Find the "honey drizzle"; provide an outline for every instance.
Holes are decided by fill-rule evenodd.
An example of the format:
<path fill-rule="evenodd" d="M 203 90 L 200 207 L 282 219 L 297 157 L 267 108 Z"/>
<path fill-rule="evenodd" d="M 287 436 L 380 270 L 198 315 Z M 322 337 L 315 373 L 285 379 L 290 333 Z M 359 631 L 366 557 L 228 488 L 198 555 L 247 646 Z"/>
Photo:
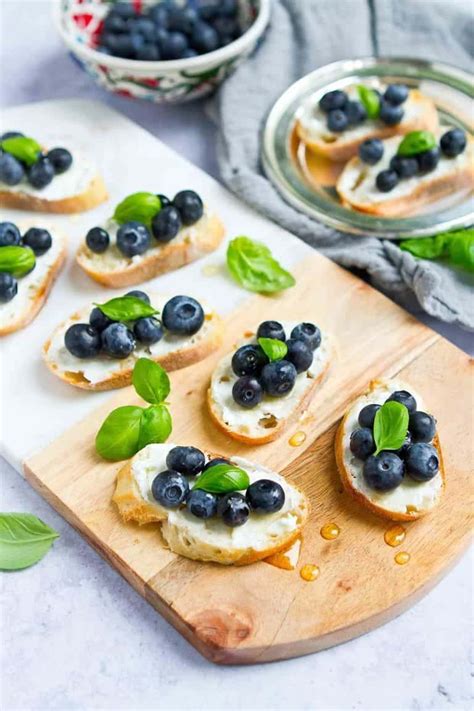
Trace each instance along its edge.
<path fill-rule="evenodd" d="M 340 532 L 340 527 L 335 523 L 330 522 L 324 525 L 320 530 L 320 535 L 326 540 L 335 540 L 339 536 Z"/>
<path fill-rule="evenodd" d="M 411 555 L 407 552 L 401 551 L 395 555 L 394 558 L 395 562 L 399 565 L 404 565 L 409 562 Z"/>
<path fill-rule="evenodd" d="M 390 527 L 384 534 L 384 539 L 386 544 L 392 547 L 396 547 L 402 543 L 405 539 L 406 535 L 406 529 L 401 525 L 397 524 Z"/>
<path fill-rule="evenodd" d="M 289 444 L 294 447 L 296 447 L 301 446 L 306 439 L 307 436 L 305 432 L 301 431 L 298 431 L 292 435 L 289 440 Z"/>
<path fill-rule="evenodd" d="M 301 568 L 300 573 L 301 578 L 306 581 L 311 582 L 317 579 L 320 573 L 320 570 L 318 566 L 311 564 L 306 564 Z"/>

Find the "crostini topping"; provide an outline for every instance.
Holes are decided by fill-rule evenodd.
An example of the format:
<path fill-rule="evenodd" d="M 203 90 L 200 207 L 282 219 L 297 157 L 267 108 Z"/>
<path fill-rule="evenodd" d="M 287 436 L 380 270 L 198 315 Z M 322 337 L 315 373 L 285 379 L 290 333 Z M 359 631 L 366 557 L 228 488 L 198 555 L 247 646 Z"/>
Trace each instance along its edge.
<path fill-rule="evenodd" d="M 366 140 L 359 146 L 358 153 L 361 160 L 368 165 L 374 165 L 382 159 L 384 151 L 383 142 L 379 139 L 375 138 L 371 138 Z"/>
<path fill-rule="evenodd" d="M 436 137 L 432 132 L 424 130 L 416 130 L 405 135 L 398 147 L 397 154 L 404 157 L 410 157 L 431 149 L 437 145 Z"/>
<path fill-rule="evenodd" d="M 56 174 L 61 174 L 68 170 L 72 164 L 73 158 L 70 152 L 64 148 L 54 148 L 45 153 L 37 141 L 18 132 L 7 132 L 1 137 L 0 152 L 0 181 L 10 186 L 18 185 L 21 181 L 26 179 L 34 188 L 41 189 L 50 184 Z"/>
<path fill-rule="evenodd" d="M 270 362 L 283 359 L 287 356 L 288 350 L 288 346 L 282 338 L 282 340 L 273 338 L 258 337 L 257 340 L 264 353 Z"/>
<path fill-rule="evenodd" d="M 467 141 L 465 132 L 458 128 L 447 131 L 441 138 L 440 141 L 440 146 L 441 150 L 446 157 L 453 158 L 465 151 L 467 145 Z"/>
<path fill-rule="evenodd" d="M 320 110 L 327 115 L 327 127 L 331 132 L 340 133 L 367 120 L 378 120 L 387 125 L 392 126 L 401 122 L 404 116 L 404 110 L 401 105 L 407 100 L 409 93 L 407 87 L 403 85 L 389 85 L 382 98 L 377 90 L 361 84 L 355 87 L 359 100 L 352 100 L 345 91 L 335 90 L 324 94 L 319 103 Z"/>
<path fill-rule="evenodd" d="M 236 282 L 249 291 L 261 293 L 273 293 L 289 288 L 296 283 L 294 277 L 276 261 L 268 247 L 264 244 L 244 236 L 234 238 L 229 244 L 227 251 L 227 265 L 230 273 Z"/>
<path fill-rule="evenodd" d="M 18 293 L 18 279 L 30 273 L 36 267 L 36 258 L 46 254 L 52 246 L 52 238 L 50 233 L 42 228 L 30 228 L 22 235 L 16 224 L 9 222 L 0 222 L 0 303 L 6 303 L 12 300 Z"/>

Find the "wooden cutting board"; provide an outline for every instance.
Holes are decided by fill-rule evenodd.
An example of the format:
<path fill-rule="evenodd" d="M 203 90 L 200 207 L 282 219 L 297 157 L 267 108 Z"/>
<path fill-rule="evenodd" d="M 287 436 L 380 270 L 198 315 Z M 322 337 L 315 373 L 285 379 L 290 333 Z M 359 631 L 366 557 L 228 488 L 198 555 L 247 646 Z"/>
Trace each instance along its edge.
<path fill-rule="evenodd" d="M 111 501 L 116 473 L 121 465 L 103 462 L 93 449 L 94 435 L 106 414 L 116 406 L 137 401 L 131 387 L 118 392 L 105 404 L 23 465 L 27 479 L 120 573 L 204 655 L 215 662 L 244 664 L 286 658 L 316 651 L 362 634 L 400 613 L 431 588 L 465 548 L 470 530 L 472 442 L 470 358 L 370 287 L 316 253 L 297 269 L 297 286 L 277 297 L 255 297 L 227 319 L 226 341 L 221 352 L 196 365 L 171 374 L 172 388 L 170 400 L 174 426 L 172 440 L 232 455 L 239 454 L 281 470 L 308 493 L 313 510 L 305 531 L 299 563 L 294 571 L 283 570 L 262 562 L 241 569 L 198 563 L 177 556 L 165 549 L 156 526 L 141 527 L 122 523 Z M 422 393 L 428 408 L 437 416 L 447 471 L 447 491 L 435 514 L 406 526 L 407 534 L 402 549 L 412 556 L 407 565 L 397 565 L 393 559 L 398 550 L 384 543 L 384 533 L 390 525 L 359 508 L 342 492 L 334 461 L 333 442 L 337 422 L 354 397 L 375 377 L 398 375 Z M 334 335 L 339 356 L 303 419 L 275 442 L 259 447 L 249 447 L 229 439 L 214 427 L 207 416 L 204 396 L 215 362 L 247 330 L 270 318 L 312 320 Z M 338 539 L 328 542 L 319 535 L 322 525 L 334 521 L 341 529 Z M 313 583 L 302 580 L 299 570 L 306 563 L 319 565 L 320 575 Z M 307 434 L 302 446 L 292 447 L 288 439 L 298 430 Z"/>

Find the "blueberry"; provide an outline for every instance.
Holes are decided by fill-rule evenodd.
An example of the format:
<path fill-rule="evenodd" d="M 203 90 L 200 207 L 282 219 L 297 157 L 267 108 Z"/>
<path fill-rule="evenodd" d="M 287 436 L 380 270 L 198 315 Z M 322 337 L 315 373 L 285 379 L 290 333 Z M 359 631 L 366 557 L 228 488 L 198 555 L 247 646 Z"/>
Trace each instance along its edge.
<path fill-rule="evenodd" d="M 349 121 L 347 116 L 342 109 L 334 109 L 328 113 L 327 126 L 330 131 L 337 132 L 341 132 L 345 130 L 349 125 Z"/>
<path fill-rule="evenodd" d="M 430 443 L 436 432 L 436 421 L 434 417 L 422 411 L 416 411 L 410 415 L 409 428 L 415 442 L 421 442 Z"/>
<path fill-rule="evenodd" d="M 283 487 L 278 483 L 272 480 L 266 479 L 260 479 L 250 485 L 247 490 L 246 495 L 246 499 L 252 511 L 258 514 L 267 514 L 276 512 L 282 509 L 285 502 L 285 493 Z"/>
<path fill-rule="evenodd" d="M 130 258 L 134 256 L 143 254 L 149 248 L 151 240 L 151 236 L 149 230 L 143 223 L 136 221 L 131 221 L 121 225 L 117 232 L 116 239 L 118 249 L 126 256 Z"/>
<path fill-rule="evenodd" d="M 188 476 L 196 476 L 203 470 L 205 463 L 205 456 L 201 450 L 191 446 L 176 446 L 170 450 L 166 458 L 166 466 L 170 469 L 177 471 Z"/>
<path fill-rule="evenodd" d="M 412 177 L 417 174 L 418 170 L 418 163 L 415 157 L 405 157 L 396 155 L 391 158 L 390 163 L 390 170 L 395 171 L 400 178 L 407 178 Z"/>
<path fill-rule="evenodd" d="M 100 254 L 106 251 L 109 246 L 110 242 L 110 238 L 108 232 L 104 229 L 100 227 L 92 227 L 88 232 L 86 236 L 86 243 L 88 247 L 91 251 L 95 253 Z"/>
<path fill-rule="evenodd" d="M 47 157 L 53 165 L 54 170 L 56 174 L 61 174 L 67 171 L 71 167 L 73 160 L 72 154 L 66 149 L 58 147 L 59 148 L 54 148 L 47 153 Z"/>
<path fill-rule="evenodd" d="M 185 501 L 189 491 L 189 485 L 187 479 L 179 472 L 171 470 L 165 470 L 157 475 L 152 482 L 151 491 L 153 496 L 156 501 L 166 508 L 176 509 Z"/>
<path fill-rule="evenodd" d="M 402 107 L 394 105 L 387 101 L 383 100 L 380 103 L 380 112 L 379 116 L 381 120 L 387 125 L 392 126 L 399 124 L 402 120 L 404 115 L 404 111 Z"/>
<path fill-rule="evenodd" d="M 296 380 L 297 372 L 295 366 L 288 361 L 284 360 L 270 362 L 262 368 L 261 379 L 261 383 L 265 392 L 271 396 L 278 397 L 285 395 L 293 389 Z"/>
<path fill-rule="evenodd" d="M 124 34 L 112 35 L 108 34 L 104 35 L 104 42 L 114 55 L 123 58 L 134 58 L 139 50 L 144 46 L 145 42 L 143 36 L 138 33 L 133 33 L 129 34 Z"/>
<path fill-rule="evenodd" d="M 363 427 L 354 430 L 351 434 L 350 439 L 350 449 L 353 455 L 361 460 L 365 460 L 376 451 L 376 447 L 372 431 L 369 427 Z"/>
<path fill-rule="evenodd" d="M 168 8 L 161 4 L 159 4 L 150 8 L 149 12 L 149 16 L 156 26 L 166 29 L 168 28 L 168 23 L 169 13 Z"/>
<path fill-rule="evenodd" d="M 114 322 L 103 330 L 101 334 L 102 347 L 105 353 L 111 357 L 121 359 L 128 357 L 133 351 L 135 347 L 135 340 L 133 334 L 125 324 Z"/>
<path fill-rule="evenodd" d="M 139 17 L 128 22 L 128 27 L 129 31 L 135 32 L 141 35 L 147 43 L 152 43 L 155 39 L 155 35 L 156 29 L 155 24 L 152 20 L 145 17 Z"/>
<path fill-rule="evenodd" d="M 24 137 L 24 134 L 20 132 L 14 131 L 10 131 L 3 133 L 0 137 L 0 141 L 2 141 L 6 140 L 10 138 L 20 137 Z"/>
<path fill-rule="evenodd" d="M 174 207 L 177 209 L 181 217 L 183 224 L 187 225 L 191 225 L 198 221 L 203 216 L 203 202 L 197 193 L 191 190 L 183 190 L 175 195 L 173 202 Z"/>
<path fill-rule="evenodd" d="M 199 331 L 203 324 L 204 320 L 204 312 L 199 302 L 193 298 L 188 296 L 178 295 L 169 300 L 163 308 L 162 319 L 163 324 L 170 332 L 181 335 L 193 335 Z"/>
<path fill-rule="evenodd" d="M 402 482 L 405 468 L 404 462 L 395 453 L 387 451 L 383 451 L 376 456 L 369 456 L 364 463 L 363 470 L 363 476 L 368 486 L 373 489 L 380 491 L 388 491 L 394 489 Z"/>
<path fill-rule="evenodd" d="M 126 2 L 119 0 L 120 1 L 114 2 L 111 14 L 119 16 L 128 19 L 134 17 L 136 14 L 135 8 L 131 2 Z"/>
<path fill-rule="evenodd" d="M 35 189 L 41 189 L 50 184 L 54 177 L 55 173 L 53 165 L 49 159 L 45 157 L 42 157 L 28 169 L 28 181 Z"/>
<path fill-rule="evenodd" d="M 257 330 L 257 338 L 267 338 L 279 340 L 284 342 L 286 339 L 286 335 L 283 326 L 278 321 L 265 321 L 260 324 Z"/>
<path fill-rule="evenodd" d="M 194 49 L 191 48 L 185 49 L 182 54 L 182 58 L 184 59 L 189 58 L 193 58 L 197 56 L 198 56 L 198 54 Z"/>
<path fill-rule="evenodd" d="M 288 350 L 285 359 L 295 366 L 297 373 L 306 372 L 313 362 L 313 352 L 307 343 L 301 340 L 291 338 L 286 343 Z"/>
<path fill-rule="evenodd" d="M 409 448 L 405 458 L 407 474 L 413 479 L 419 482 L 425 482 L 430 480 L 439 472 L 439 458 L 437 450 L 433 445 L 423 442 L 416 442 Z"/>
<path fill-rule="evenodd" d="M 158 342 L 162 339 L 164 334 L 160 321 L 152 316 L 147 317 L 142 317 L 136 321 L 133 328 L 133 332 L 136 340 L 145 345 L 151 345 Z"/>
<path fill-rule="evenodd" d="M 219 14 L 224 17 L 233 17 L 237 12 L 238 8 L 238 4 L 237 0 L 220 0 L 219 5 Z"/>
<path fill-rule="evenodd" d="M 216 30 L 210 25 L 202 21 L 198 21 L 194 27 L 191 36 L 191 46 L 197 51 L 202 54 L 213 51 L 219 47 L 219 37 Z"/>
<path fill-rule="evenodd" d="M 350 126 L 358 125 L 367 119 L 367 113 L 361 102 L 357 101 L 348 101 L 344 109 Z"/>
<path fill-rule="evenodd" d="M 195 516 L 202 519 L 208 519 L 217 514 L 218 497 L 214 494 L 200 489 L 192 489 L 190 492 L 186 500 L 186 506 L 188 511 Z"/>
<path fill-rule="evenodd" d="M 180 32 L 169 32 L 165 38 L 164 36 L 160 45 L 163 59 L 169 60 L 182 58 L 182 54 L 188 47 L 188 41 L 186 35 Z"/>
<path fill-rule="evenodd" d="M 358 421 L 359 425 L 363 428 L 368 428 L 372 429 L 374 424 L 375 416 L 377 412 L 381 406 L 377 404 L 370 404 L 363 407 L 360 412 L 358 417 Z"/>
<path fill-rule="evenodd" d="M 4 272 L 0 272 L 0 303 L 6 303 L 12 300 L 17 293 L 18 289 L 18 285 L 17 281 L 11 274 Z"/>
<path fill-rule="evenodd" d="M 162 208 L 152 219 L 152 231 L 155 238 L 158 242 L 166 243 L 172 240 L 178 233 L 182 226 L 180 214 L 176 208 L 171 205 Z"/>
<path fill-rule="evenodd" d="M 215 458 L 210 460 L 210 461 L 206 463 L 203 469 L 203 472 L 214 466 L 218 465 L 219 464 L 230 464 L 229 460 L 228 460 L 224 458 Z"/>
<path fill-rule="evenodd" d="M 36 256 L 40 256 L 46 253 L 52 247 L 52 237 L 47 229 L 31 227 L 23 236 L 22 241 L 23 245 L 30 247 L 32 249 Z"/>
<path fill-rule="evenodd" d="M 141 47 L 137 49 L 135 54 L 135 58 L 140 61 L 159 61 L 161 57 L 159 49 L 156 44 L 146 43 Z"/>
<path fill-rule="evenodd" d="M 238 492 L 232 492 L 221 497 L 217 505 L 217 512 L 222 518 L 225 525 L 232 527 L 236 527 L 245 524 L 249 517 L 250 511 L 248 504 L 244 496 Z"/>
<path fill-rule="evenodd" d="M 384 151 L 383 143 L 380 139 L 372 138 L 364 141 L 360 146 L 358 151 L 359 157 L 363 162 L 369 165 L 374 165 L 382 159 Z"/>
<path fill-rule="evenodd" d="M 192 32 L 193 28 L 198 21 L 198 13 L 193 7 L 182 7 L 176 6 L 169 9 L 168 18 L 168 26 L 170 30 L 182 32 L 189 35 Z"/>
<path fill-rule="evenodd" d="M 151 304 L 150 299 L 148 295 L 144 292 L 140 290 L 133 290 L 131 291 L 126 293 L 125 296 L 129 296 L 137 298 L 143 301 L 148 304 Z"/>
<path fill-rule="evenodd" d="M 222 16 L 215 19 L 212 24 L 214 28 L 217 32 L 222 43 L 222 38 L 230 38 L 232 41 L 238 37 L 240 33 L 240 28 L 238 22 L 235 18 L 227 17 Z"/>
<path fill-rule="evenodd" d="M 94 307 L 90 313 L 89 320 L 90 325 L 100 333 L 106 328 L 114 322 L 114 321 L 105 315 L 98 307 Z"/>
<path fill-rule="evenodd" d="M 0 222 L 0 247 L 7 246 L 15 246 L 20 245 L 21 241 L 21 234 L 18 228 L 14 223 L 10 222 Z"/>
<path fill-rule="evenodd" d="M 157 198 L 158 197 L 160 201 L 160 205 L 161 209 L 162 209 L 171 205 L 171 201 L 168 197 L 163 194 L 157 194 Z"/>
<path fill-rule="evenodd" d="M 458 128 L 454 128 L 444 133 L 440 140 L 440 144 L 441 150 L 446 157 L 453 158 L 460 154 L 465 150 L 467 143 L 466 135 L 464 131 Z"/>
<path fill-rule="evenodd" d="M 343 91 L 339 90 L 335 90 L 327 93 L 323 95 L 319 102 L 319 106 L 322 111 L 326 113 L 338 109 L 344 109 L 345 106 L 348 100 L 347 94 Z"/>
<path fill-rule="evenodd" d="M 321 330 L 315 325 L 308 322 L 303 322 L 294 327 L 291 332 L 291 338 L 305 342 L 314 352 L 321 344 Z"/>
<path fill-rule="evenodd" d="M 409 415 L 415 412 L 417 408 L 417 404 L 415 398 L 407 391 L 402 390 L 400 391 L 394 391 L 389 397 L 386 402 L 394 401 L 404 405 L 408 409 Z"/>
<path fill-rule="evenodd" d="M 253 344 L 247 344 L 237 349 L 232 358 L 231 364 L 233 372 L 238 376 L 259 376 L 263 367 L 268 363 L 268 359 L 263 350 L 259 345 Z"/>
<path fill-rule="evenodd" d="M 421 173 L 427 173 L 433 171 L 437 166 L 439 162 L 441 155 L 441 150 L 437 147 L 433 148 L 423 152 L 416 155 L 416 157 L 418 164 L 418 168 Z"/>
<path fill-rule="evenodd" d="M 219 10 L 220 0 L 197 0 L 196 8 L 201 19 L 207 21 L 217 18 L 219 14 Z"/>
<path fill-rule="evenodd" d="M 409 91 L 406 85 L 398 84 L 391 84 L 386 88 L 384 95 L 384 99 L 388 102 L 393 105 L 399 105 L 405 102 L 408 97 Z"/>
<path fill-rule="evenodd" d="M 127 32 L 127 26 L 126 19 L 116 14 L 109 14 L 104 21 L 103 29 L 104 33 L 118 34 Z"/>
<path fill-rule="evenodd" d="M 163 45 L 168 42 L 169 32 L 165 28 L 161 27 L 157 27 L 155 31 L 155 41 L 157 44 L 161 54 L 163 54 Z"/>
<path fill-rule="evenodd" d="M 70 326 L 67 330 L 64 337 L 65 347 L 70 353 L 79 358 L 85 358 L 94 357 L 98 355 L 101 349 L 101 340 L 99 332 L 89 324 L 81 323 L 77 323 Z"/>
<path fill-rule="evenodd" d="M 6 152 L 4 153 L 0 153 L 0 181 L 10 186 L 14 186 L 21 182 L 25 175 L 25 171 L 21 162 L 12 155 Z"/>
<path fill-rule="evenodd" d="M 407 455 L 408 450 L 412 443 L 413 442 L 411 433 L 408 430 L 404 441 L 402 445 L 398 450 L 394 450 L 394 453 L 402 459 L 405 459 Z"/>
<path fill-rule="evenodd" d="M 253 376 L 241 376 L 234 384 L 232 390 L 232 395 L 235 402 L 242 407 L 247 409 L 251 409 L 257 406 L 261 402 L 263 395 L 262 387 L 257 379 Z"/>
<path fill-rule="evenodd" d="M 377 174 L 376 179 L 376 185 L 379 191 L 386 193 L 389 192 L 395 188 L 399 181 L 398 174 L 393 170 L 384 170 Z"/>

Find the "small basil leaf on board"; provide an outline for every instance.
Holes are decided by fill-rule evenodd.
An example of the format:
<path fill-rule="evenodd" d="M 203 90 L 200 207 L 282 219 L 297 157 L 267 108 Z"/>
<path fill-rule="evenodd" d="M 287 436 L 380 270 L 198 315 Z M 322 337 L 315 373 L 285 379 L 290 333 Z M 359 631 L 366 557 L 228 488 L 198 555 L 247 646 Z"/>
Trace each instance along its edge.
<path fill-rule="evenodd" d="M 16 278 L 18 278 L 27 274 L 34 269 L 36 262 L 35 254 L 29 247 L 25 247 L 14 245 L 0 247 L 0 272 L 7 272 Z"/>
<path fill-rule="evenodd" d="M 164 404 L 153 405 L 142 410 L 139 433 L 139 437 L 137 451 L 152 443 L 162 443 L 166 441 L 171 433 L 172 429 L 172 419 L 168 409 Z"/>
<path fill-rule="evenodd" d="M 357 90 L 359 98 L 365 109 L 369 119 L 377 119 L 380 113 L 380 97 L 376 91 L 364 85 L 358 85 Z"/>
<path fill-rule="evenodd" d="M 414 256 L 419 258 L 431 260 L 438 259 L 443 259 L 450 265 L 474 272 L 474 228 L 467 228 L 454 231 L 441 233 L 430 237 L 409 239 L 403 240 L 400 244 L 401 249 L 409 252 Z"/>
<path fill-rule="evenodd" d="M 279 264 L 273 257 L 270 250 L 263 243 L 252 240 L 245 236 L 235 237 L 229 244 L 227 251 L 227 265 L 231 275 L 241 286 L 253 292 L 268 293 L 277 292 L 295 285 L 295 278 Z"/>
<path fill-rule="evenodd" d="M 271 361 L 275 361 L 279 360 L 284 359 L 288 351 L 288 348 L 285 342 L 277 339 L 267 338 L 258 338 L 258 342 L 265 354 L 269 359 Z"/>
<path fill-rule="evenodd" d="M 163 402 L 168 396 L 170 392 L 170 381 L 168 375 L 162 366 L 152 360 L 145 358 L 139 358 L 135 364 L 132 376 L 132 383 L 138 395 L 147 402 L 153 404 L 158 404 Z"/>
<path fill-rule="evenodd" d="M 211 493 L 227 493 L 247 489 L 250 484 L 249 476 L 245 471 L 238 467 L 228 464 L 221 463 L 213 466 L 206 470 L 197 480 L 193 488 L 202 489 Z"/>
<path fill-rule="evenodd" d="M 18 570 L 26 568 L 36 563 L 43 558 L 59 535 L 56 531 L 32 514 L 24 513 L 0 513 L 0 570 Z"/>
<path fill-rule="evenodd" d="M 404 442 L 407 434 L 409 422 L 409 414 L 406 406 L 395 401 L 390 401 L 383 404 L 381 408 L 376 412 L 374 423 L 374 436 L 376 447 L 375 456 L 383 450 L 396 450 L 400 448 Z"/>
<path fill-rule="evenodd" d="M 28 166 L 30 166 L 36 163 L 41 153 L 41 146 L 32 138 L 23 136 L 19 137 L 14 137 L 6 139 L 1 142 L 1 149 L 10 154 Z"/>
<path fill-rule="evenodd" d="M 106 316 L 115 321 L 132 321 L 140 318 L 154 315 L 158 313 L 156 309 L 141 299 L 133 296 L 123 296 L 114 298 L 103 304 L 95 304 Z"/>
<path fill-rule="evenodd" d="M 146 192 L 138 192 L 128 196 L 120 203 L 116 207 L 113 217 L 120 225 L 130 221 L 138 221 L 150 227 L 153 217 L 161 210 L 161 202 L 158 196 L 152 193 Z"/>
<path fill-rule="evenodd" d="M 130 458 L 137 452 L 139 443 L 141 422 L 143 408 L 136 406 L 122 406 L 112 411 L 105 419 L 96 436 L 95 444 L 97 453 L 108 461 L 118 461 Z"/>
<path fill-rule="evenodd" d="M 425 151 L 430 150 L 436 146 L 437 142 L 436 138 L 432 132 L 424 130 L 416 130 L 405 135 L 398 147 L 397 154 L 404 157 L 409 157 Z"/>

